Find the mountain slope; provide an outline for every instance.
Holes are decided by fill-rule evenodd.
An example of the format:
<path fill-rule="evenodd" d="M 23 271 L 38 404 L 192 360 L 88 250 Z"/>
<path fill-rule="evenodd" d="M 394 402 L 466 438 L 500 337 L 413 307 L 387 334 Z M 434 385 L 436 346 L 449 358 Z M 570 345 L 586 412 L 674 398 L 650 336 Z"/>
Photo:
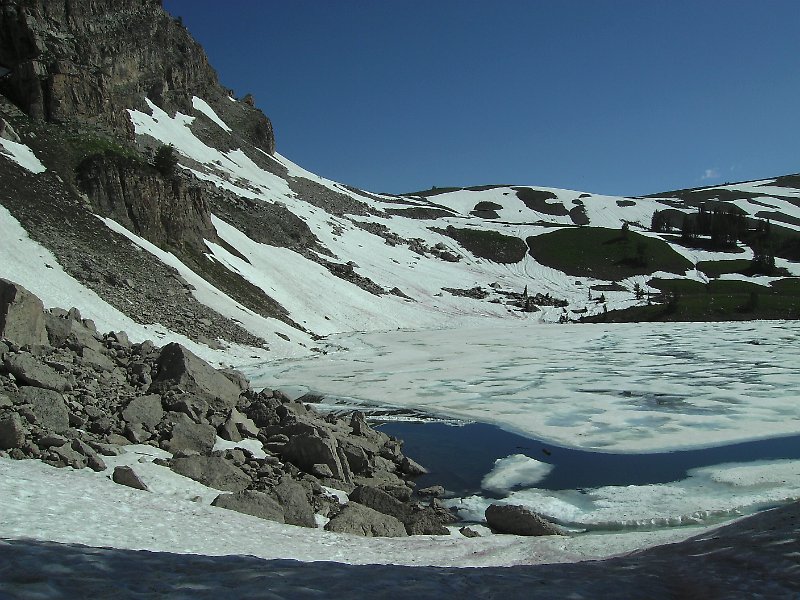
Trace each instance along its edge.
<path fill-rule="evenodd" d="M 705 285 L 714 274 L 760 286 L 767 295 L 784 289 L 769 284 L 799 274 L 800 186 L 797 176 L 675 192 L 644 198 L 626 198 L 528 186 L 497 186 L 433 190 L 400 196 L 369 193 L 316 176 L 277 153 L 270 121 L 246 99 L 238 100 L 219 84 L 202 51 L 183 28 L 152 2 L 40 2 L 21 0 L 6 4 L 0 14 L 0 64 L 11 70 L 0 82 L 0 206 L 4 241 L 0 245 L 0 276 L 19 281 L 51 305 L 75 305 L 109 329 L 123 328 L 145 338 L 194 340 L 193 349 L 206 357 L 235 362 L 312 353 L 316 337 L 342 331 L 434 327 L 481 319 L 567 321 L 669 302 L 662 281 L 684 279 Z M 677 231 L 700 209 L 735 211 L 745 224 L 742 235 L 721 245 L 703 232 L 683 236 Z M 770 221 L 769 254 L 776 268 L 768 276 L 747 268 L 765 253 L 759 222 Z M 780 311 L 713 313 L 714 318 L 796 317 L 796 300 Z M 153 167 L 155 151 L 171 144 L 179 166 L 165 171 Z M 700 310 L 685 318 L 710 318 Z"/>

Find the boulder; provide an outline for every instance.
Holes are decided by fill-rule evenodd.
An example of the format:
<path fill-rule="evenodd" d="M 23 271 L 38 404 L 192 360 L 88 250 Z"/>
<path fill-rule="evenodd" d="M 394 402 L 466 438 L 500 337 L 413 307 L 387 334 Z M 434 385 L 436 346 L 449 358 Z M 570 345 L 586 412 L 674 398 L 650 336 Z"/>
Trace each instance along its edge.
<path fill-rule="evenodd" d="M 4 450 L 21 447 L 25 441 L 26 431 L 23 421 L 17 413 L 10 413 L 0 419 L 0 449 Z"/>
<path fill-rule="evenodd" d="M 48 432 L 61 433 L 69 429 L 69 413 L 62 394 L 52 390 L 28 386 L 24 386 L 19 389 L 18 403 L 29 404 L 37 425 Z"/>
<path fill-rule="evenodd" d="M 64 446 L 50 448 L 49 452 L 54 456 L 58 466 L 68 466 L 77 469 L 81 469 L 87 466 L 87 459 L 79 452 L 73 449 L 71 445 L 62 445 Z"/>
<path fill-rule="evenodd" d="M 404 537 L 408 535 L 402 523 L 393 517 L 379 512 L 352 501 L 343 508 L 341 512 L 328 522 L 325 526 L 326 530 L 339 533 L 344 533 L 369 537 Z"/>
<path fill-rule="evenodd" d="M 414 477 L 428 473 L 427 469 L 408 457 L 403 457 L 403 458 L 400 464 L 400 468 L 401 472 L 407 475 Z"/>
<path fill-rule="evenodd" d="M 113 370 L 116 366 L 113 360 L 101 352 L 88 347 L 83 347 L 81 350 L 81 364 L 96 371 L 103 371 L 108 372 Z"/>
<path fill-rule="evenodd" d="M 496 532 L 516 535 L 529 536 L 563 535 L 563 531 L 557 526 L 537 514 L 522 506 L 516 505 L 502 505 L 492 504 L 485 510 L 486 523 Z"/>
<path fill-rule="evenodd" d="M 315 464 L 326 464 L 335 478 L 350 482 L 352 478 L 345 475 L 349 473 L 349 467 L 346 472 L 339 457 L 337 445 L 335 440 L 331 438 L 323 438 L 309 434 L 292 436 L 281 451 L 284 461 L 290 462 L 299 468 L 309 473 L 313 471 Z"/>
<path fill-rule="evenodd" d="M 197 423 L 204 422 L 209 411 L 209 403 L 200 396 L 189 393 L 181 393 L 183 394 L 171 395 L 164 399 L 164 403 L 169 410 L 185 414 Z"/>
<path fill-rule="evenodd" d="M 181 413 L 177 413 L 171 435 L 165 445 L 165 449 L 173 453 L 185 453 L 197 452 L 201 454 L 206 454 L 212 452 L 216 439 L 216 431 L 214 427 L 208 424 L 202 423 L 196 423 L 187 416 Z"/>
<path fill-rule="evenodd" d="M 48 345 L 48 338 L 45 326 L 44 308 L 40 299 L 23 287 L 19 285 L 4 279 L 0 279 L 0 338 L 5 338 L 20 346 L 31 345 Z"/>
<path fill-rule="evenodd" d="M 60 375 L 51 367 L 40 362 L 29 354 L 22 353 L 18 354 L 7 354 L 4 363 L 5 369 L 16 377 L 22 383 L 40 388 L 44 388 L 60 392 L 66 391 L 71 387 L 68 381 Z"/>
<path fill-rule="evenodd" d="M 116 483 L 140 490 L 149 491 L 148 487 L 140 478 L 130 466 L 116 466 L 112 475 L 112 480 Z"/>
<path fill-rule="evenodd" d="M 263 519 L 284 523 L 284 510 L 278 501 L 270 495 L 265 493 L 251 490 L 246 490 L 236 493 L 227 493 L 221 494 L 215 498 L 211 505 L 257 517 Z"/>
<path fill-rule="evenodd" d="M 240 434 L 246 438 L 255 438 L 259 433 L 259 428 L 254 421 L 234 408 L 231 412 L 229 419 L 234 423 Z"/>
<path fill-rule="evenodd" d="M 170 467 L 173 471 L 210 487 L 224 491 L 239 492 L 247 488 L 251 483 L 251 479 L 240 469 L 231 462 L 221 457 L 196 455 L 188 457 L 172 459 Z"/>
<path fill-rule="evenodd" d="M 146 428 L 152 430 L 157 426 L 164 416 L 160 395 L 154 394 L 140 396 L 131 400 L 122 412 L 122 416 L 125 421 L 130 424 L 140 424 Z"/>
<path fill-rule="evenodd" d="M 271 490 L 271 494 L 275 497 L 283 509 L 285 523 L 306 527 L 316 527 L 316 523 L 314 514 L 314 510 L 308 498 L 308 494 L 305 487 L 301 484 L 289 477 L 282 477 L 278 485 Z"/>
<path fill-rule="evenodd" d="M 409 535 L 449 535 L 449 531 L 442 523 L 453 520 L 448 513 L 441 513 L 429 507 L 417 506 L 402 502 L 385 491 L 373 487 L 359 486 L 349 494 L 350 499 L 384 514 L 390 515 L 401 521 Z"/>
<path fill-rule="evenodd" d="M 171 343 L 163 347 L 157 360 L 158 373 L 151 386 L 151 391 L 165 391 L 178 388 L 182 391 L 207 396 L 215 400 L 218 408 L 225 408 L 229 410 L 235 407 L 240 394 L 239 386 L 231 381 L 204 361 L 179 344 Z"/>
<path fill-rule="evenodd" d="M 238 429 L 235 422 L 230 417 L 218 428 L 217 433 L 222 439 L 234 442 L 240 442 L 243 438 Z"/>
<path fill-rule="evenodd" d="M 75 320 L 65 311 L 56 312 L 55 309 L 45 314 L 45 325 L 50 345 L 57 347 L 61 347 L 65 345 L 77 350 L 79 348 L 90 348 L 99 352 L 102 346 L 95 337 L 94 333 L 79 320 Z"/>

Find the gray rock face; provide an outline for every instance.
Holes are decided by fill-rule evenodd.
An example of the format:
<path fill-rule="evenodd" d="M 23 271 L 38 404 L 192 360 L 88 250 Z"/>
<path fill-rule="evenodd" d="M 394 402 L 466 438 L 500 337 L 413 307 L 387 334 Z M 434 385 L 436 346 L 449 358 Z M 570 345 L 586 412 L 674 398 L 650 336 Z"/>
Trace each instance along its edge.
<path fill-rule="evenodd" d="M 112 371 L 116 365 L 108 356 L 92 348 L 84 347 L 81 352 L 81 364 L 97 371 Z"/>
<path fill-rule="evenodd" d="M 270 154 L 274 152 L 274 135 L 269 120 L 248 102 L 230 102 L 203 50 L 187 31 L 164 11 L 159 2 L 120 0 L 72 0 L 66 1 L 32 0 L 23 5 L 9 4 L 0 14 L 0 56 L 11 73 L 0 82 L 0 90 L 32 118 L 59 123 L 68 122 L 109 129 L 121 136 L 128 135 L 128 117 L 124 107 L 146 110 L 145 95 L 168 112 L 192 114 L 191 99 L 194 94 L 206 98 L 225 121 L 240 135 Z"/>
<path fill-rule="evenodd" d="M 358 486 L 350 495 L 350 499 L 384 514 L 390 515 L 402 522 L 408 534 L 449 535 L 449 530 L 443 525 L 443 521 L 450 521 L 449 515 L 445 513 L 441 514 L 429 507 L 414 506 L 401 501 L 384 491 L 373 487 L 365 486 Z"/>
<path fill-rule="evenodd" d="M 239 492 L 247 488 L 251 483 L 251 479 L 240 469 L 224 458 L 213 456 L 203 456 L 197 455 L 184 458 L 173 459 L 170 468 L 177 473 L 183 475 L 210 487 L 224 491 Z"/>
<path fill-rule="evenodd" d="M 44 309 L 41 300 L 23 287 L 4 279 L 0 279 L 0 338 L 5 338 L 21 346 L 28 345 L 48 345 L 48 339 L 45 324 Z"/>
<path fill-rule="evenodd" d="M 222 406 L 231 409 L 235 407 L 240 394 L 239 387 L 204 361 L 179 344 L 173 342 L 163 347 L 157 362 L 159 371 L 150 389 L 154 391 L 159 391 L 178 388 L 182 391 L 203 395 L 216 399 Z"/>
<path fill-rule="evenodd" d="M 341 512 L 326 524 L 325 529 L 329 531 L 371 537 L 403 537 L 407 536 L 405 528 L 401 522 L 393 517 L 379 512 L 352 501 L 343 508 Z"/>
<path fill-rule="evenodd" d="M 294 435 L 284 447 L 282 453 L 283 459 L 310 473 L 316 464 L 326 464 L 333 474 L 334 478 L 348 481 L 341 461 L 337 449 L 336 441 L 331 438 L 322 438 L 312 435 Z"/>
<path fill-rule="evenodd" d="M 283 477 L 280 481 L 278 485 L 271 490 L 272 495 L 276 498 L 283 509 L 285 522 L 289 524 L 312 528 L 316 526 L 314 515 L 314 510 L 310 502 L 305 488 L 299 483 L 288 477 Z"/>
<path fill-rule="evenodd" d="M 0 449 L 4 449 L 19 448 L 25 443 L 26 430 L 22 420 L 17 413 L 12 413 L 0 418 Z"/>
<path fill-rule="evenodd" d="M 97 351 L 101 350 L 101 345 L 96 338 L 92 330 L 85 326 L 78 315 L 78 319 L 73 318 L 73 313 L 62 314 L 58 314 L 54 311 L 45 313 L 45 325 L 50 344 L 54 347 L 60 347 L 67 344 L 74 348 L 90 348 Z"/>
<path fill-rule="evenodd" d="M 177 417 L 171 436 L 166 445 L 166 449 L 172 453 L 176 453 L 180 452 L 184 453 L 197 452 L 201 454 L 210 453 L 213 448 L 216 438 L 216 431 L 214 427 L 206 423 L 199 424 L 194 422 L 187 416 L 181 413 Z"/>
<path fill-rule="evenodd" d="M 151 394 L 134 398 L 126 407 L 122 413 L 124 420 L 130 424 L 140 424 L 146 428 L 152 430 L 157 426 L 164 416 L 164 410 L 163 410 L 160 396 L 156 394 Z"/>
<path fill-rule="evenodd" d="M 277 500 L 270 495 L 265 493 L 249 490 L 244 491 L 232 494 L 221 494 L 212 502 L 212 506 L 215 506 L 235 511 L 264 519 L 281 523 L 285 523 L 284 514 L 284 509 Z"/>
<path fill-rule="evenodd" d="M 116 466 L 112 475 L 112 480 L 116 483 L 144 491 L 149 491 L 147 486 L 139 477 L 135 472 L 131 466 Z"/>
<path fill-rule="evenodd" d="M 563 535 L 563 530 L 523 506 L 513 505 L 502 505 L 492 504 L 486 509 L 485 513 L 487 524 L 494 530 L 501 533 L 528 536 Z"/>
<path fill-rule="evenodd" d="M 7 371 L 11 373 L 20 381 L 26 384 L 37 387 L 62 392 L 70 388 L 70 385 L 65 378 L 60 375 L 52 368 L 38 361 L 32 356 L 28 354 L 9 354 L 3 363 Z"/>
<path fill-rule="evenodd" d="M 82 191 L 86 193 L 98 213 L 110 216 L 130 230 L 160 246 L 187 246 L 197 251 L 203 251 L 203 240 L 215 241 L 219 240 L 211 221 L 211 215 L 206 199 L 206 194 L 202 188 L 188 185 L 182 180 L 165 178 L 154 168 L 145 164 L 140 164 L 121 156 L 97 155 L 89 158 L 81 164 L 78 170 L 78 183 Z"/>
<path fill-rule="evenodd" d="M 44 429 L 60 434 L 69 428 L 69 413 L 62 394 L 52 390 L 26 386 L 22 386 L 19 391 L 19 403 L 30 404 L 37 425 Z"/>

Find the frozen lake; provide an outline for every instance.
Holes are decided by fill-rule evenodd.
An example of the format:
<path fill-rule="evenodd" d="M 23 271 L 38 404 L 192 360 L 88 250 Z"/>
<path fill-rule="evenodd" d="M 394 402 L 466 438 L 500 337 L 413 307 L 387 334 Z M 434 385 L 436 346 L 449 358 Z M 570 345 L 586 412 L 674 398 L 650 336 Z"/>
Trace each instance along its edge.
<path fill-rule="evenodd" d="M 248 371 L 256 386 L 289 388 L 326 395 L 326 402 L 412 408 L 448 418 L 494 424 L 510 432 L 568 448 L 615 453 L 639 454 L 723 446 L 746 441 L 800 434 L 800 325 L 796 322 L 751 322 L 741 323 L 627 324 L 557 326 L 526 324 L 478 328 L 351 334 L 326 339 L 327 356 L 268 363 Z M 719 456 L 719 463 L 690 469 L 675 480 L 640 481 L 635 485 L 614 485 L 612 477 L 589 488 L 556 490 L 537 487 L 552 470 L 545 456 L 532 457 L 513 452 L 498 461 L 484 476 L 484 492 L 451 500 L 465 518 L 479 519 L 491 496 L 529 506 L 567 525 L 594 529 L 680 525 L 741 514 L 800 497 L 800 461 L 794 459 L 758 460 L 738 452 Z"/>

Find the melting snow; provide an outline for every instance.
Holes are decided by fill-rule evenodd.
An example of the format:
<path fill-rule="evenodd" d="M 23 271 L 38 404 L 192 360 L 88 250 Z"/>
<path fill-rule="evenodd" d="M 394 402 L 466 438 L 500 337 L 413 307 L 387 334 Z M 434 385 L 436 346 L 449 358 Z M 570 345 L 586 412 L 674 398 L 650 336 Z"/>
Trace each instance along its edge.
<path fill-rule="evenodd" d="M 228 132 L 232 131 L 230 127 L 222 121 L 213 109 L 202 99 L 195 96 L 192 99 L 192 104 L 194 109 L 202 113 L 224 130 Z"/>
<path fill-rule="evenodd" d="M 4 138 L 0 138 L 0 154 L 11 160 L 32 173 L 37 174 L 46 171 L 46 168 L 28 146 Z"/>

